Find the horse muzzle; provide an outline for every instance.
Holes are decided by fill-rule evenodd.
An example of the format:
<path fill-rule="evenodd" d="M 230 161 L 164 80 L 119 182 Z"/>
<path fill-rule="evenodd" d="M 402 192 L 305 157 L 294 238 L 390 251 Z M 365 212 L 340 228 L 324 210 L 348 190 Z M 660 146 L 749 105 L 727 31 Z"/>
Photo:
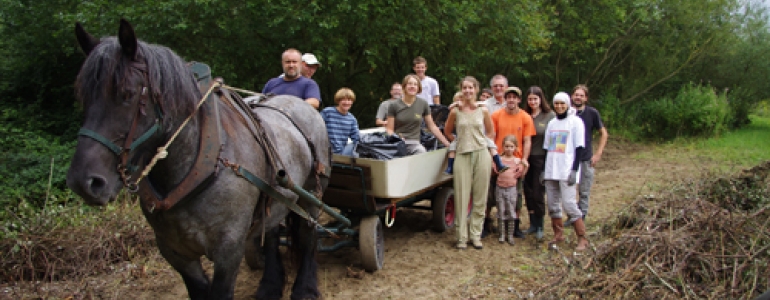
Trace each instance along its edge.
<path fill-rule="evenodd" d="M 117 171 L 112 170 L 106 166 L 115 165 L 115 158 L 107 151 L 100 147 L 95 147 L 91 145 L 84 146 L 79 143 L 79 147 L 76 151 L 69 168 L 66 178 L 67 186 L 74 192 L 80 196 L 90 205 L 105 205 L 110 201 L 115 199 L 122 185 Z"/>
<path fill-rule="evenodd" d="M 67 184 L 69 188 L 84 199 L 87 204 L 92 205 L 104 206 L 110 201 L 115 199 L 117 193 L 113 192 L 114 188 L 110 188 L 110 185 L 108 181 L 105 177 L 97 175 L 90 175 L 82 176 L 74 175 L 70 172 L 67 177 Z"/>

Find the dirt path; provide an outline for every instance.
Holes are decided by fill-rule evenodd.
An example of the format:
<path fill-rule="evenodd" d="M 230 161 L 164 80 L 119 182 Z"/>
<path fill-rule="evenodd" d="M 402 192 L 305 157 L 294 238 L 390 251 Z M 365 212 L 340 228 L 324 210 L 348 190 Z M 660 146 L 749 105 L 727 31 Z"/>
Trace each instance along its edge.
<path fill-rule="evenodd" d="M 452 247 L 454 230 L 436 234 L 430 227 L 430 211 L 400 209 L 394 226 L 385 230 L 385 252 L 384 269 L 374 273 L 365 273 L 361 279 L 347 277 L 348 269 L 360 270 L 360 253 L 355 249 L 345 249 L 332 253 L 319 253 L 319 286 L 325 299 L 448 299 L 511 298 L 525 296 L 543 284 L 541 277 L 549 271 L 554 261 L 561 259 L 531 238 L 517 241 L 516 245 L 499 244 L 495 237 L 486 237 L 484 249 L 459 251 Z M 587 223 L 591 240 L 597 241 L 602 238 L 597 232 L 598 227 L 631 202 L 636 195 L 644 194 L 672 179 L 693 173 L 696 169 L 689 159 L 672 163 L 669 154 L 644 146 L 611 139 L 597 170 L 591 205 L 592 211 Z M 103 299 L 133 298 L 140 299 L 185 299 L 187 295 L 181 278 L 157 255 L 143 261 L 116 267 L 116 273 L 94 278 L 87 294 L 75 294 L 75 298 L 92 296 Z M 241 267 L 236 288 L 236 299 L 250 299 L 256 290 L 261 274 L 250 270 L 244 262 Z M 573 230 L 565 230 L 569 241 L 562 248 L 568 251 L 575 246 Z M 64 287 L 60 293 L 51 291 L 56 285 L 44 287 L 52 294 L 67 295 Z M 546 226 L 546 239 L 550 239 L 552 233 L 548 220 Z M 0 290 L 0 299 L 14 293 Z M 524 229 L 529 225 L 524 215 Z M 287 284 L 286 299 L 289 292 Z"/>

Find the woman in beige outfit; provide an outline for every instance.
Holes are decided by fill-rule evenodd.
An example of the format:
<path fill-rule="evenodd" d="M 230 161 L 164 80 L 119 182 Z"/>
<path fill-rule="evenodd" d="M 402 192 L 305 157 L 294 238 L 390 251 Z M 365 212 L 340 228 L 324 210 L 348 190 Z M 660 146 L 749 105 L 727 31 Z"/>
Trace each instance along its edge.
<path fill-rule="evenodd" d="M 490 115 L 486 108 L 477 105 L 476 101 L 479 90 L 479 82 L 474 78 L 469 76 L 464 78 L 460 83 L 463 105 L 452 110 L 446 123 L 444 131 L 446 138 L 455 139 L 452 133 L 456 128 L 457 141 L 456 156 L 454 164 L 454 183 L 457 249 L 467 249 L 468 236 L 475 249 L 482 249 L 481 233 L 485 212 L 487 195 L 491 172 L 492 161 L 487 146 L 487 137 L 494 139 L 494 130 Z M 468 205 L 472 198 L 477 200 L 473 202 L 470 220 L 467 220 L 468 212 Z"/>

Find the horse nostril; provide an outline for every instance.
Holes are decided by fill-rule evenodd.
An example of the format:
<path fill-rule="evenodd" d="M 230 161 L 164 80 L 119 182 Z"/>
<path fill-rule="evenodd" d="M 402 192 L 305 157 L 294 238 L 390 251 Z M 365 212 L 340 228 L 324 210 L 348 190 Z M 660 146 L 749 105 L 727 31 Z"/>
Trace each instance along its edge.
<path fill-rule="evenodd" d="M 87 185 L 89 193 L 94 196 L 98 196 L 102 194 L 102 193 L 105 189 L 107 185 L 107 182 L 105 178 L 100 176 L 91 176 L 88 180 Z"/>

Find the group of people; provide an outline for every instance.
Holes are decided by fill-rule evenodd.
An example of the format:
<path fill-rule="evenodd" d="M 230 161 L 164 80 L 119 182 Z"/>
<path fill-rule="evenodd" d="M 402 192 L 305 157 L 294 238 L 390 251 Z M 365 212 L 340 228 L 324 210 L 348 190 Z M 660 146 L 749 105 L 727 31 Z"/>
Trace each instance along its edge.
<path fill-rule="evenodd" d="M 584 250 L 588 244 L 584 220 L 588 214 L 590 193 L 595 166 L 600 160 L 609 135 L 596 108 L 588 107 L 589 91 L 586 85 L 577 85 L 570 94 L 561 92 L 554 95 L 552 109 L 541 87 L 531 86 L 524 94 L 518 87 L 510 86 L 504 75 L 494 75 L 490 82 L 491 89 L 482 89 L 475 78 L 469 76 L 462 79 L 443 131 L 434 123 L 429 105 L 441 103 L 438 81 L 426 75 L 427 61 L 419 56 L 413 61 L 414 74 L 409 74 L 400 82 L 393 83 L 390 90 L 392 98 L 381 104 L 376 115 L 376 125 L 385 127 L 386 135 L 397 135 L 405 141 L 409 155 L 427 152 L 419 141 L 422 124 L 450 151 L 446 172 L 454 175 L 456 231 L 456 248 L 465 250 L 469 241 L 474 248 L 481 249 L 483 233 L 492 231 L 491 208 L 497 207 L 499 241 L 514 244 L 514 239 L 533 233 L 539 241 L 543 238 L 546 206 L 554 234 L 552 244 L 564 241 L 564 227 L 574 226 L 578 241 L 576 250 Z M 272 79 L 266 84 L 263 93 L 288 94 L 297 96 L 318 109 L 321 100 L 318 85 L 310 78 L 320 65 L 314 55 L 288 49 L 282 55 L 283 75 Z M 333 96 L 336 106 L 323 109 L 321 115 L 326 123 L 333 152 L 346 155 L 354 155 L 354 148 L 360 139 L 358 123 L 349 110 L 356 98 L 352 90 L 343 87 Z M 529 215 L 530 227 L 523 233 L 519 227 L 523 195 Z M 593 131 L 601 132 L 596 152 L 591 148 Z M 519 108 L 523 96 L 526 101 L 525 108 Z M 487 199 L 478 202 L 470 199 Z"/>
<path fill-rule="evenodd" d="M 462 148 L 458 147 L 454 170 L 455 206 L 457 225 L 457 248 L 466 249 L 468 241 L 477 249 L 483 248 L 481 241 L 483 231 L 491 231 L 491 208 L 497 206 L 499 241 L 514 244 L 514 238 L 522 238 L 527 234 L 535 234 L 538 240 L 543 239 L 545 212 L 547 206 L 554 234 L 551 244 L 565 241 L 564 226 L 574 226 L 578 241 L 576 250 L 584 250 L 588 244 L 584 220 L 588 213 L 591 186 L 593 182 L 594 167 L 601 157 L 609 135 L 597 110 L 586 105 L 588 98 L 588 86 L 578 84 L 570 94 L 559 92 L 552 98 L 553 110 L 541 88 L 532 85 L 524 94 L 519 88 L 508 86 L 507 78 L 496 74 L 490 82 L 489 96 L 482 102 L 477 101 L 478 86 L 475 78 L 467 77 L 461 82 L 462 94 L 461 101 L 453 105 L 444 133 L 451 137 L 453 129 Z M 519 230 L 522 192 L 529 215 L 530 227 L 525 233 Z M 502 151 L 502 168 L 488 156 L 493 155 L 495 146 Z M 467 228 L 465 217 L 470 199 L 486 199 L 487 203 L 474 201 Z M 591 148 L 593 131 L 600 131 L 601 137 L 595 152 Z M 491 146 L 485 143 L 485 138 L 495 139 L 495 144 Z M 519 107 L 523 95 L 526 100 L 525 109 Z M 467 167 L 465 161 L 472 161 Z M 564 223 L 563 214 L 568 217 Z"/>
<path fill-rule="evenodd" d="M 481 240 L 485 232 L 492 231 L 491 209 L 497 207 L 499 241 L 514 244 L 514 239 L 533 233 L 539 241 L 543 239 L 546 207 L 554 234 L 552 244 L 564 241 L 564 227 L 573 226 L 578 237 L 577 251 L 585 249 L 588 243 L 584 221 L 588 213 L 591 186 L 593 182 L 594 167 L 601 157 L 608 138 L 608 133 L 597 110 L 586 105 L 589 91 L 586 85 L 577 85 L 570 94 L 560 92 L 553 97 L 553 110 L 540 86 L 532 86 L 524 93 L 517 87 L 509 86 L 506 76 L 496 74 L 490 81 L 490 89 L 480 89 L 479 82 L 473 77 L 462 78 L 443 132 L 437 134 L 425 103 L 437 103 L 437 82 L 424 74 L 428 63 L 419 56 L 413 63 L 414 75 L 408 75 L 402 83 L 393 83 L 391 90 L 392 99 L 382 102 L 376 117 L 376 124 L 387 128 L 388 134 L 400 134 L 414 145 L 419 145 L 419 125 L 422 121 L 445 146 L 450 140 L 447 173 L 454 174 L 455 207 L 457 248 L 466 249 L 469 241 L 477 249 L 484 248 Z M 524 233 L 520 228 L 521 198 L 526 201 L 530 225 Z M 601 132 L 596 152 L 591 148 L 593 131 Z M 522 97 L 527 100 L 524 109 L 520 108 Z M 415 101 L 414 95 L 425 101 Z M 470 199 L 487 199 L 487 201 L 474 201 Z M 469 217 L 468 205 L 472 205 Z M 566 213 L 566 222 L 562 219 Z"/>

